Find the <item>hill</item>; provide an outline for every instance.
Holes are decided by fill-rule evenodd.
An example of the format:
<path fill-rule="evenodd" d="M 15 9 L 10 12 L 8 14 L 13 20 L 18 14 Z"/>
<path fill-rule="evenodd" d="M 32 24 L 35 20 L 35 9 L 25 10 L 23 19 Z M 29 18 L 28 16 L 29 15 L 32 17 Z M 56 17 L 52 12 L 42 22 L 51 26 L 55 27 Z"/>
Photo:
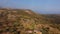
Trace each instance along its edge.
<path fill-rule="evenodd" d="M 60 26 L 59 28 L 60 24 L 60 20 L 59 22 L 60 18 L 59 20 L 60 16 L 59 15 L 48 15 L 38 14 L 32 11 L 33 10 L 25 9 L 8 9 L 4 8 L 6 9 L 0 9 L 0 34 L 60 34 Z M 57 17 L 59 16 L 59 18 Z M 58 25 L 58 23 L 59 23 L 59 24 Z"/>

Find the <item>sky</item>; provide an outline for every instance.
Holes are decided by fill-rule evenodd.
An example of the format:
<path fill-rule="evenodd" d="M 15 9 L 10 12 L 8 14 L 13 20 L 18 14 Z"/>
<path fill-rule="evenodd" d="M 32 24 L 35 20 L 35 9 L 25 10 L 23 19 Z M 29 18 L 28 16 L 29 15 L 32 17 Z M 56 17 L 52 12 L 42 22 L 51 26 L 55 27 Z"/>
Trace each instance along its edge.
<path fill-rule="evenodd" d="M 8 7 L 13 8 L 26 9 L 30 9 L 36 12 L 41 13 L 50 14 L 48 13 L 55 14 L 60 14 L 60 0 L 0 0 L 0 7 Z"/>

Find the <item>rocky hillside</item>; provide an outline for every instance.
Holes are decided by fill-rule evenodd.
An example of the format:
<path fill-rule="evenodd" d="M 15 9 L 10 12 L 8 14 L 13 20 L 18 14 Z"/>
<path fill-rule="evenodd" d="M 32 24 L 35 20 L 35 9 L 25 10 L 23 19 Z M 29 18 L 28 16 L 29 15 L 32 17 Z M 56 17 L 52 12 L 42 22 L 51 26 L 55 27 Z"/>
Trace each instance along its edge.
<path fill-rule="evenodd" d="M 33 12 L 32 10 L 28 10 L 28 9 L 0 9 L 0 34 L 60 34 L 60 24 L 56 24 L 58 21 L 56 20 L 57 22 L 55 22 L 55 19 L 52 18 L 49 18 L 50 16 L 47 15 L 47 16 L 45 15 L 38 14 Z M 58 19 L 60 19 L 59 17 Z M 51 17 L 53 17 L 51 16 Z M 56 18 L 57 19 L 57 18 Z M 55 23 L 54 23 L 55 22 Z"/>

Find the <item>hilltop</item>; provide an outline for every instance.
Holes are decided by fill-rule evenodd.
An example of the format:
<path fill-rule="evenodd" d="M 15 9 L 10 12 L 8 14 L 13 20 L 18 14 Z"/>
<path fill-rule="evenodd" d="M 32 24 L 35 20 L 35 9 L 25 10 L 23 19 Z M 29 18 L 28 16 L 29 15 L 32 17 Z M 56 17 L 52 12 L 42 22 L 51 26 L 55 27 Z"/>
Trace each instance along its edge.
<path fill-rule="evenodd" d="M 60 26 L 59 28 L 60 24 L 60 20 L 59 22 L 60 18 L 60 15 L 48 15 L 38 14 L 32 11 L 33 10 L 25 9 L 8 9 L 4 8 L 6 9 L 0 9 L 0 33 L 3 34 L 60 34 Z"/>

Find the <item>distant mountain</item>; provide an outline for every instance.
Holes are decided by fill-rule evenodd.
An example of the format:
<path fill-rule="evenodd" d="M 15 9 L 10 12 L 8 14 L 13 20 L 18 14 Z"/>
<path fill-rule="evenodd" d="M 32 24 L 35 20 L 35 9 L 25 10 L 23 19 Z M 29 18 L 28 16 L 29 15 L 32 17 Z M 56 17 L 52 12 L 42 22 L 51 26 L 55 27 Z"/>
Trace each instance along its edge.
<path fill-rule="evenodd" d="M 60 11 L 50 11 L 38 10 L 33 10 L 36 12 L 42 14 L 60 14 Z"/>

